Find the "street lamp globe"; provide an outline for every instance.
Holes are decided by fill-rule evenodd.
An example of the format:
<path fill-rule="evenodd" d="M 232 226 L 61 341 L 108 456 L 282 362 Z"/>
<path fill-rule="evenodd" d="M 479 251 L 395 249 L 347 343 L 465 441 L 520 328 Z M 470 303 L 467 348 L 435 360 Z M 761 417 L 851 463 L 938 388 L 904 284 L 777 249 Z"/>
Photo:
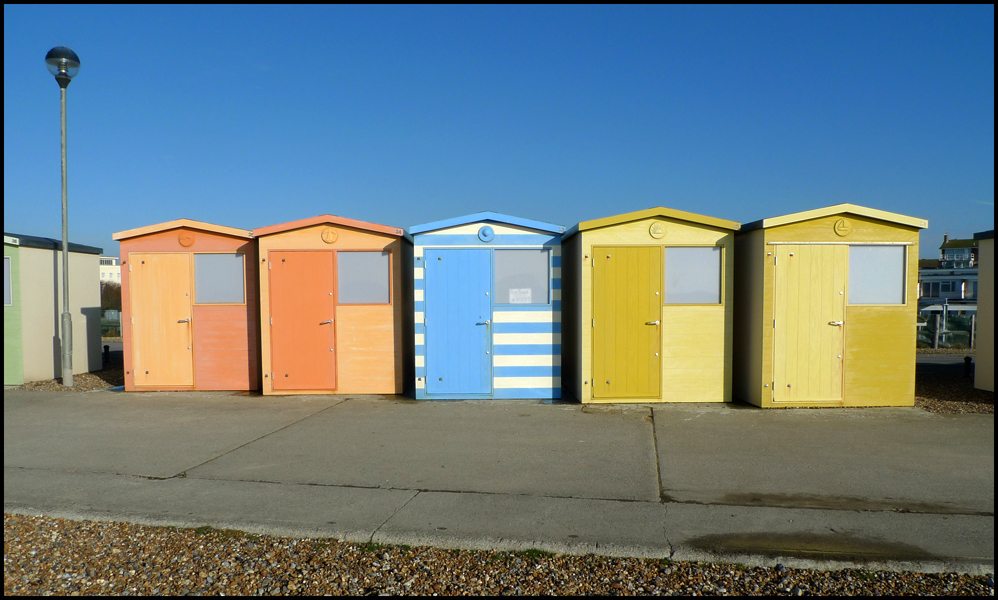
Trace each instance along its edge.
<path fill-rule="evenodd" d="M 65 88 L 73 77 L 79 72 L 80 66 L 80 60 L 76 53 L 69 48 L 64 46 L 59 46 L 50 50 L 47 54 L 45 60 L 48 69 L 51 74 L 55 76 L 61 87 Z"/>

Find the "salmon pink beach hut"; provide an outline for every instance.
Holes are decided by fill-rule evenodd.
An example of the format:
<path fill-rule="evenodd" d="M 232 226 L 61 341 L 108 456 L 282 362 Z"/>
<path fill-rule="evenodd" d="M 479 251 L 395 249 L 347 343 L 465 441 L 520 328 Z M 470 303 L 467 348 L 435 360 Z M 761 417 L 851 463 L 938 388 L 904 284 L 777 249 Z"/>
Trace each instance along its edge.
<path fill-rule="evenodd" d="M 561 236 L 565 227 L 487 212 L 411 227 L 415 248 L 414 293 L 416 399 L 503 398 L 561 398 Z"/>
<path fill-rule="evenodd" d="M 257 390 L 259 385 L 256 267 L 256 246 L 250 231 L 184 219 L 115 233 L 113 239 L 120 242 L 122 281 L 122 326 L 126 391 L 191 390 Z"/>
<path fill-rule="evenodd" d="M 412 239 L 400 228 L 371 223 L 330 215 L 324 215 L 253 230 L 259 249 L 261 339 L 264 394 L 402 394 L 409 378 L 412 330 L 405 317 L 412 309 L 406 274 L 412 267 Z"/>

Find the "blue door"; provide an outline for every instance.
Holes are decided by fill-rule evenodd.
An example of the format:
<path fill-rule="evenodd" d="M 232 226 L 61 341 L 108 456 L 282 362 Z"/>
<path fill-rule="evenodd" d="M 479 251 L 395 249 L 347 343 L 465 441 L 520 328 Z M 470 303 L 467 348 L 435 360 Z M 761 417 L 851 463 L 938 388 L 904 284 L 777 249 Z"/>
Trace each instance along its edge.
<path fill-rule="evenodd" d="M 492 333 L 491 286 L 492 276 L 491 251 L 486 249 L 426 249 L 424 257 L 424 293 L 426 363 L 426 390 L 428 394 L 457 394 L 480 395 L 492 393 L 492 374 L 491 343 Z"/>

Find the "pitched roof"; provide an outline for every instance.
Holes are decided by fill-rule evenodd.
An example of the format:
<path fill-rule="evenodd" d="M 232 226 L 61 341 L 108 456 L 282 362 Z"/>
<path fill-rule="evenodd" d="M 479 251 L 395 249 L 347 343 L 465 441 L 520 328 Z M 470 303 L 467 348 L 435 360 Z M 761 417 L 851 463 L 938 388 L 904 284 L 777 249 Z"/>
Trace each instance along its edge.
<path fill-rule="evenodd" d="M 184 227 L 194 229 L 249 239 L 253 237 L 252 232 L 245 230 L 212 224 L 189 219 L 180 219 L 171 221 L 114 233 L 111 238 L 116 241 Z"/>
<path fill-rule="evenodd" d="M 976 239 L 950 239 L 945 242 L 939 247 L 940 249 L 961 248 L 974 248 L 978 246 Z"/>
<path fill-rule="evenodd" d="M 523 227 L 560 235 L 565 232 L 565 227 L 558 225 L 525 219 L 493 212 L 482 212 L 410 227 L 410 233 L 417 234 L 478 222 L 487 221 Z"/>
<path fill-rule="evenodd" d="M 679 210 L 662 207 L 656 207 L 647 209 L 581 222 L 571 228 L 563 237 L 567 238 L 579 232 L 599 228 L 655 217 L 662 217 L 685 221 L 720 228 L 732 230 L 738 230 L 742 226 L 737 222 L 720 219 Z"/>
<path fill-rule="evenodd" d="M 402 228 L 366 222 L 333 215 L 328 214 L 254 229 L 252 233 L 257 237 L 264 236 L 317 225 L 337 225 L 411 239 Z"/>
<path fill-rule="evenodd" d="M 742 226 L 742 231 L 748 231 L 773 227 L 844 213 L 857 215 L 917 228 L 923 229 L 928 227 L 928 220 L 897 214 L 847 203 L 775 217 L 759 220 Z"/>
<path fill-rule="evenodd" d="M 4 232 L 4 243 L 24 247 L 28 247 L 44 249 L 62 250 L 62 240 Z M 70 252 L 101 255 L 103 251 L 101 248 L 87 246 L 70 242 L 68 246 Z"/>
<path fill-rule="evenodd" d="M 918 259 L 918 269 L 938 269 L 940 265 L 940 259 Z"/>

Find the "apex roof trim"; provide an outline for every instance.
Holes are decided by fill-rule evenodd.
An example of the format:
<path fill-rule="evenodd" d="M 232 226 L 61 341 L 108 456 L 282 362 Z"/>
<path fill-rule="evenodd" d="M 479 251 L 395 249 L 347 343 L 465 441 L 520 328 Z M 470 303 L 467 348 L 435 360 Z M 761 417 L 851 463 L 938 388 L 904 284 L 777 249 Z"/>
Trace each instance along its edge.
<path fill-rule="evenodd" d="M 928 227 L 928 221 L 920 218 L 903 215 L 847 203 L 775 217 L 763 219 L 746 224 L 742 226 L 742 231 L 748 231 L 769 228 L 842 213 L 848 213 L 917 228 L 924 229 Z"/>
<path fill-rule="evenodd" d="M 328 214 L 326 214 L 280 224 L 254 229 L 253 235 L 259 237 L 322 224 L 337 225 L 370 231 L 400 237 L 404 237 L 411 240 L 410 236 L 401 228 L 361 221 Z"/>
<path fill-rule="evenodd" d="M 253 238 L 253 233 L 250 231 L 212 224 L 189 219 L 180 219 L 171 221 L 114 233 L 111 238 L 116 241 L 184 227 L 205 231 L 249 239 Z"/>
<path fill-rule="evenodd" d="M 566 231 L 564 226 L 541 222 L 488 211 L 414 226 L 410 228 L 410 233 L 417 234 L 483 221 L 489 221 L 528 228 L 555 234 L 562 234 Z"/>
<path fill-rule="evenodd" d="M 697 214 L 679 210 L 662 207 L 655 207 L 647 209 L 581 222 L 571 228 L 566 232 L 564 237 L 567 238 L 579 232 L 599 228 L 655 217 L 661 217 L 685 221 L 735 231 L 740 229 L 741 225 L 737 222 Z"/>

